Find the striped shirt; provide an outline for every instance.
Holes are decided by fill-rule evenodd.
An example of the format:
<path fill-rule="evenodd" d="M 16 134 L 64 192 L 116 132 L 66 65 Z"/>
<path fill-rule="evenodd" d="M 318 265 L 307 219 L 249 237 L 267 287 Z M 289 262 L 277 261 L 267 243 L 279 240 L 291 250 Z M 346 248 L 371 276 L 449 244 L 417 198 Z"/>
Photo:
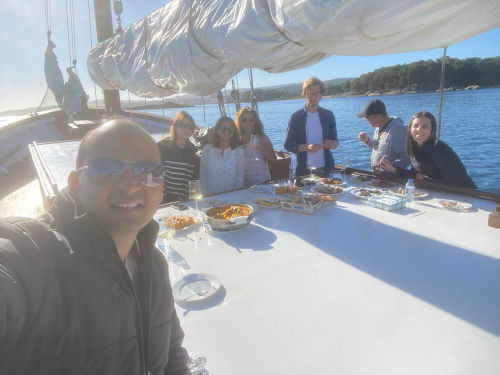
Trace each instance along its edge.
<path fill-rule="evenodd" d="M 189 181 L 199 179 L 200 159 L 196 153 L 197 148 L 189 141 L 184 148 L 179 148 L 172 140 L 161 140 L 158 145 L 160 150 L 164 180 L 163 203 L 189 199 Z"/>

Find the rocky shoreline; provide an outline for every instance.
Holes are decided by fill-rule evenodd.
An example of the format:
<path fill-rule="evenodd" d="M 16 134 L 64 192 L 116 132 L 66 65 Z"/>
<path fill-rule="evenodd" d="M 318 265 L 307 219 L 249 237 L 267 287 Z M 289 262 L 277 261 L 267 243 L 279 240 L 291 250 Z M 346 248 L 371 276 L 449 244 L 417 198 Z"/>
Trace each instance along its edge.
<path fill-rule="evenodd" d="M 325 95 L 324 98 L 347 97 L 372 96 L 397 95 L 413 94 L 422 93 L 435 92 L 439 92 L 439 89 L 432 88 L 417 84 L 414 84 L 401 89 L 382 91 L 369 91 L 364 93 L 360 93 L 348 92 L 330 95 Z M 443 91 L 477 90 L 483 88 L 478 85 L 472 85 L 465 87 L 452 87 L 444 88 Z M 486 88 L 492 88 L 490 87 L 483 87 Z"/>

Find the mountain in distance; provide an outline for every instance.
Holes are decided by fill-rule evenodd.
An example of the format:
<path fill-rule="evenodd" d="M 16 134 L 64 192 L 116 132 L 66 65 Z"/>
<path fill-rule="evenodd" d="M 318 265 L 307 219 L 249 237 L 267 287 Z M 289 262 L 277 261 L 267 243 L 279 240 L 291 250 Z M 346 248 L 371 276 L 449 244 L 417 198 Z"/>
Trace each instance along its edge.
<path fill-rule="evenodd" d="M 169 97 L 170 100 L 180 104 L 193 105 L 202 105 L 204 100 L 204 104 L 217 104 L 217 98 L 216 94 L 213 94 L 203 97 L 203 102 L 201 96 L 186 94 L 179 94 L 174 97 Z M 270 86 L 254 88 L 257 90 L 268 91 L 273 90 L 284 92 L 289 95 L 293 95 L 299 97 L 302 89 L 302 83 L 292 83 L 288 84 Z M 351 81 L 356 78 L 338 78 L 334 79 L 323 81 L 325 87 L 342 85 L 344 82 Z M 241 96 L 251 90 L 249 88 L 240 88 L 240 96 Z M 228 99 L 231 103 L 232 100 L 230 96 L 230 90 L 226 90 Z"/>

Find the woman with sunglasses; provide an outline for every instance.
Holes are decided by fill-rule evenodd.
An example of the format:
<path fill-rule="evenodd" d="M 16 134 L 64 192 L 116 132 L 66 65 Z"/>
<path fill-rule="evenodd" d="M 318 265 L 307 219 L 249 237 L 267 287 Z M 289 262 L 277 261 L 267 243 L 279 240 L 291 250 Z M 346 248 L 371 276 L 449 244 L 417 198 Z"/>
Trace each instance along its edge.
<path fill-rule="evenodd" d="M 197 149 L 190 140 L 196 126 L 192 117 L 186 111 L 181 111 L 176 115 L 171 126 L 169 135 L 158 143 L 161 156 L 164 179 L 163 202 L 164 203 L 182 200 L 187 200 L 189 197 L 189 180 L 199 180 L 200 162 L 200 157 L 196 154 Z"/>
<path fill-rule="evenodd" d="M 203 147 L 201 156 L 200 179 L 201 188 L 204 195 L 208 195 L 240 188 L 244 186 L 244 152 L 240 145 L 240 141 L 235 123 L 230 117 L 220 117 L 211 133 L 211 139 L 207 145 Z"/>
<path fill-rule="evenodd" d="M 429 112 L 424 111 L 416 113 L 412 117 L 408 129 L 406 152 L 411 162 L 412 166 L 411 170 L 407 170 L 396 167 L 386 158 L 380 159 L 380 166 L 384 169 L 399 176 L 407 177 L 431 181 L 439 184 L 456 187 L 471 188 L 475 189 L 476 186 L 472 179 L 468 176 L 466 168 L 457 155 L 447 144 L 440 140 L 436 143 L 437 134 L 436 136 L 437 125 L 435 117 Z"/>
<path fill-rule="evenodd" d="M 236 123 L 241 143 L 244 145 L 245 161 L 244 186 L 249 186 L 266 182 L 271 181 L 271 176 L 268 163 L 276 160 L 277 158 L 272 144 L 264 132 L 263 125 L 258 116 L 257 112 L 249 107 L 243 107 L 238 112 L 236 116 Z"/>

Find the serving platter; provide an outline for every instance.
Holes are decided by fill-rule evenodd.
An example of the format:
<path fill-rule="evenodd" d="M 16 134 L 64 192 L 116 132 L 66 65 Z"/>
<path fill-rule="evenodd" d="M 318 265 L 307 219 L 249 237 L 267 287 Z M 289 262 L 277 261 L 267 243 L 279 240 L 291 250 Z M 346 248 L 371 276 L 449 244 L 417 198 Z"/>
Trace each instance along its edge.
<path fill-rule="evenodd" d="M 280 198 L 271 196 L 257 196 L 259 197 L 255 198 L 255 202 L 259 207 L 263 208 L 267 208 L 271 209 L 276 208 L 280 208 Z"/>
<path fill-rule="evenodd" d="M 343 193 L 343 189 L 341 186 L 335 185 L 325 185 L 319 184 L 311 188 L 311 191 L 319 195 L 333 196 L 337 196 Z"/>
<path fill-rule="evenodd" d="M 360 199 L 367 200 L 369 196 L 374 196 L 383 194 L 383 192 L 379 190 L 375 189 L 365 189 L 361 188 L 359 189 L 354 189 L 350 191 L 350 194 L 354 196 L 355 198 Z"/>
<path fill-rule="evenodd" d="M 248 190 L 255 193 L 269 193 L 273 191 L 274 190 L 274 186 L 272 185 L 253 185 L 249 187 Z"/>
<path fill-rule="evenodd" d="M 450 210 L 457 211 L 467 211 L 471 209 L 472 205 L 468 203 L 461 202 L 453 200 L 439 200 L 438 203 L 440 207 Z"/>
<path fill-rule="evenodd" d="M 402 187 L 397 188 L 389 189 L 388 192 L 389 194 L 401 197 L 405 197 L 404 188 Z M 419 190 L 415 190 L 414 193 L 414 199 L 422 199 L 429 196 L 429 194 L 425 192 Z"/>

